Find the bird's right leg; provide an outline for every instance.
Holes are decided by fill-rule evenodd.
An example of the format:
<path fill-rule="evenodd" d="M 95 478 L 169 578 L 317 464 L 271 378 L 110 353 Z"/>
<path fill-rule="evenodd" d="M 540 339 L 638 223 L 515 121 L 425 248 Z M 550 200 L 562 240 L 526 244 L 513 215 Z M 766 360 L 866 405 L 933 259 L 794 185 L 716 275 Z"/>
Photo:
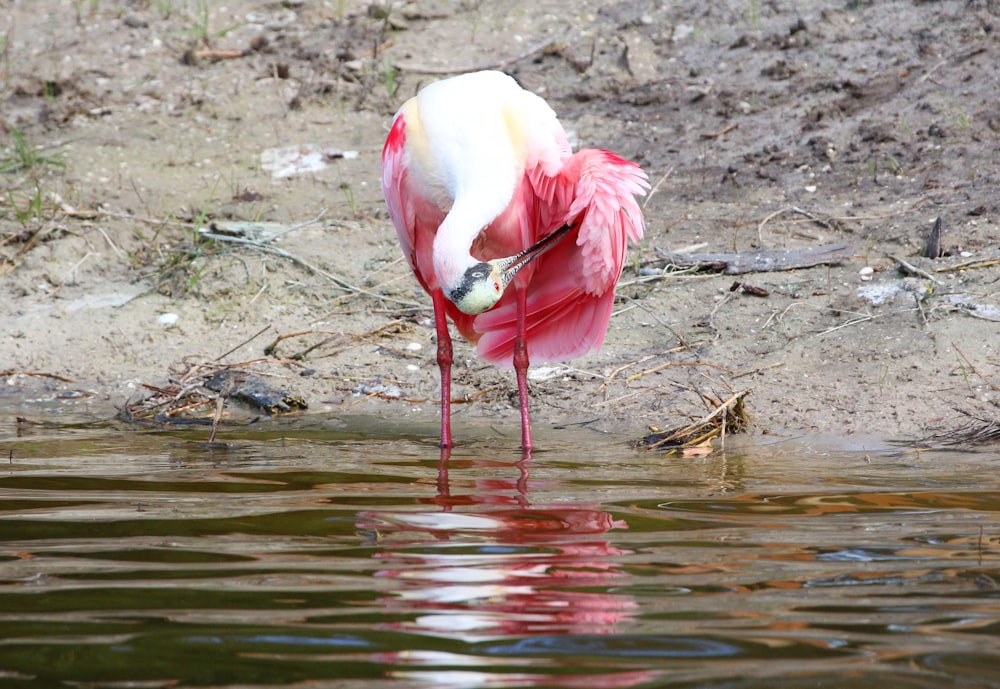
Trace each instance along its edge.
<path fill-rule="evenodd" d="M 529 364 L 529 357 L 527 349 L 527 329 L 526 316 L 527 308 L 526 303 L 527 293 L 525 289 L 516 286 L 517 305 L 516 328 L 513 355 L 513 362 L 518 390 L 520 413 L 522 425 L 522 450 L 525 454 L 525 458 L 529 458 L 533 447 L 530 425 L 529 400 L 529 394 L 527 382 L 527 375 Z"/>
<path fill-rule="evenodd" d="M 434 311 L 437 343 L 437 362 L 439 367 L 441 379 L 441 432 L 440 447 L 450 449 L 453 445 L 450 426 L 451 378 L 451 369 L 453 361 L 453 355 L 452 344 L 449 332 L 443 291 L 436 289 L 431 292 Z"/>

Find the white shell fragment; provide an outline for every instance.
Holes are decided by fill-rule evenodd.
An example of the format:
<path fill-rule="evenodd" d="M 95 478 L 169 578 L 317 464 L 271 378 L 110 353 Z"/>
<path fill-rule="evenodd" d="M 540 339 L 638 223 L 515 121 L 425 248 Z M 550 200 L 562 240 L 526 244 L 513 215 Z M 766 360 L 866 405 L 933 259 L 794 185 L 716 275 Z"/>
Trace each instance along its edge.
<path fill-rule="evenodd" d="M 169 312 L 161 314 L 157 319 L 157 322 L 162 326 L 166 328 L 174 327 L 177 323 L 180 317 L 175 313 Z"/>
<path fill-rule="evenodd" d="M 265 170 L 271 172 L 273 178 L 284 178 L 292 175 L 319 171 L 326 167 L 325 157 L 320 147 L 309 144 L 305 145 L 268 149 L 261 152 L 261 167 Z"/>
<path fill-rule="evenodd" d="M 313 144 L 303 144 L 299 145 L 268 149 L 261 152 L 261 168 L 272 173 L 273 178 L 283 178 L 298 174 L 318 172 L 326 167 L 328 161 L 339 158 L 350 159 L 358 157 L 358 151 L 344 151 L 329 147 L 323 147 Z"/>

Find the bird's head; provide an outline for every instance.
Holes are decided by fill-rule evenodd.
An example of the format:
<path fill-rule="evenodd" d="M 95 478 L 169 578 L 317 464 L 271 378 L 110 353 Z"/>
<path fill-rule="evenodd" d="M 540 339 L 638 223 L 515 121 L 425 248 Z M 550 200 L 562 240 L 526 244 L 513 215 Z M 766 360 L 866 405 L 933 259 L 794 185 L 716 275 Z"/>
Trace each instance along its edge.
<path fill-rule="evenodd" d="M 460 311 L 469 315 L 477 315 L 490 309 L 500 300 L 507 285 L 517 270 L 512 272 L 508 278 L 499 264 L 500 260 L 476 263 L 466 270 L 457 284 L 446 292 L 446 297 L 455 304 Z"/>
<path fill-rule="evenodd" d="M 505 290 L 521 269 L 559 243 L 572 229 L 570 225 L 564 225 L 530 247 L 513 256 L 472 263 L 452 286 L 444 289 L 446 295 L 464 314 L 477 315 L 494 307 L 503 295 Z"/>

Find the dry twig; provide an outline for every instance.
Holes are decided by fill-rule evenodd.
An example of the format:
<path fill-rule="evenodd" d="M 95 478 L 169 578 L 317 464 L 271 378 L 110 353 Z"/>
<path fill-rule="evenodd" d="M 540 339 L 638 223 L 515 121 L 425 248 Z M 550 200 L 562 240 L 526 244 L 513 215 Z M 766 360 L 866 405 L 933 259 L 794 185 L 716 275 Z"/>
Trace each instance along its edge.
<path fill-rule="evenodd" d="M 440 75 L 461 74 L 486 70 L 503 70 L 518 62 L 522 61 L 546 50 L 562 41 L 562 37 L 557 38 L 550 38 L 530 46 L 519 54 L 493 62 L 475 66 L 453 67 L 441 67 L 409 63 L 394 63 L 395 68 L 407 72 L 434 75 Z"/>
<path fill-rule="evenodd" d="M 727 433 L 737 433 L 745 431 L 749 424 L 748 416 L 743 403 L 744 398 L 751 391 L 745 390 L 734 394 L 724 401 L 719 401 L 702 395 L 702 397 L 715 406 L 713 410 L 698 420 L 679 428 L 663 431 L 653 429 L 642 441 L 648 450 L 666 449 L 670 452 L 695 448 L 705 447 L 713 438 L 724 438 Z"/>

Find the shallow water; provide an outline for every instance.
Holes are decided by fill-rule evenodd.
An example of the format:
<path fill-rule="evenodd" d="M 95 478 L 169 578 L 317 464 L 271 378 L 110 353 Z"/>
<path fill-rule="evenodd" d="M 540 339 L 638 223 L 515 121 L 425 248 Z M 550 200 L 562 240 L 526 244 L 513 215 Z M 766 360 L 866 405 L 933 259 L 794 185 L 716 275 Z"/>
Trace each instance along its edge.
<path fill-rule="evenodd" d="M 855 687 L 878 681 L 883 687 L 1000 686 L 1000 452 L 933 452 L 802 438 L 736 447 L 697 460 L 644 453 L 584 428 L 542 433 L 543 450 L 520 462 L 515 439 L 463 426 L 467 441 L 442 463 L 428 425 L 390 434 L 377 419 L 321 420 L 222 430 L 222 444 L 206 445 L 204 429 L 164 432 L 116 426 L 14 428 L 13 414 L 0 417 L 0 685 L 17 687 L 85 686 L 590 687 Z"/>

